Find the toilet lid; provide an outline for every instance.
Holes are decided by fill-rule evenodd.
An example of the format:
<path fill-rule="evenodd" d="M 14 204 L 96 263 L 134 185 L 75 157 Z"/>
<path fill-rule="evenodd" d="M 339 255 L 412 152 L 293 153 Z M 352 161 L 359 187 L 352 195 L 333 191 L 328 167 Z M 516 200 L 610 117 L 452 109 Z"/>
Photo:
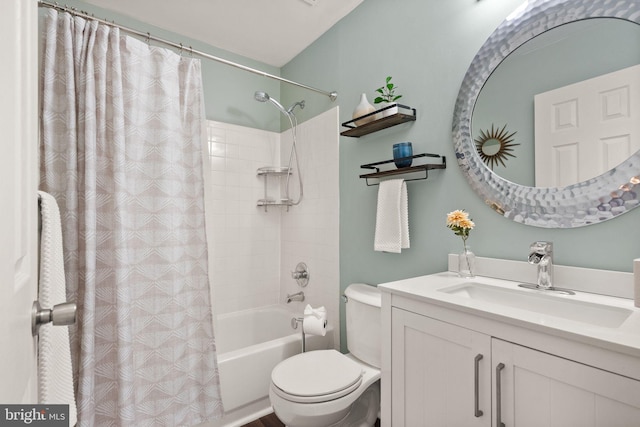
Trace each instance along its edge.
<path fill-rule="evenodd" d="M 337 398 L 349 393 L 359 386 L 362 380 L 362 369 L 357 363 L 335 350 L 317 350 L 296 355 L 279 363 L 272 372 L 272 384 L 285 393 L 290 400 L 311 402 L 324 401 L 323 397 Z"/>

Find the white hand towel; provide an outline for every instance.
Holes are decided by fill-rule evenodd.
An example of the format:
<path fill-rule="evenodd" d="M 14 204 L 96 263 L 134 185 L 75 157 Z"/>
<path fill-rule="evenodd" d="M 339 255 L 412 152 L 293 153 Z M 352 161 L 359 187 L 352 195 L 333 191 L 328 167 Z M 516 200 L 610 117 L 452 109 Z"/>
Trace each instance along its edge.
<path fill-rule="evenodd" d="M 402 249 L 406 249 L 410 247 L 408 222 L 408 201 L 406 185 L 404 179 L 394 179 L 381 182 L 379 186 L 376 223 L 374 246 L 374 250 L 395 253 L 400 253 Z"/>
<path fill-rule="evenodd" d="M 39 380 L 39 404 L 69 404 L 69 425 L 74 426 L 78 420 L 73 387 L 70 346 L 68 328 L 64 326 L 54 326 L 50 323 L 41 326 L 39 334 L 38 374 Z M 55 305 L 66 301 L 66 290 L 63 259 L 61 222 L 58 206 L 54 197 L 44 192 L 39 191 L 42 223 L 40 254 L 39 300 L 42 307 L 49 309 Z"/>

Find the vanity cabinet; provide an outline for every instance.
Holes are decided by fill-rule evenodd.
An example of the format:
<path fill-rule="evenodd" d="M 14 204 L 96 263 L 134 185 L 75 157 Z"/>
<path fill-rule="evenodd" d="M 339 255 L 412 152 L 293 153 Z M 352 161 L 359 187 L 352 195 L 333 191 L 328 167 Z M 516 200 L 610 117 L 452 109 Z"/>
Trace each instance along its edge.
<path fill-rule="evenodd" d="M 391 368 L 392 376 L 391 386 L 392 426 L 491 426 L 491 383 L 490 369 L 491 337 L 474 331 L 400 309 L 392 308 L 392 364 Z M 477 373 L 479 381 L 474 381 Z"/>
<path fill-rule="evenodd" d="M 492 354 L 494 399 L 494 425 L 533 427 L 561 426 L 566 427 L 625 427 L 640 426 L 640 381 L 532 349 L 497 339 L 492 339 Z M 500 411 L 498 411 L 498 398 L 500 398 Z"/>
<path fill-rule="evenodd" d="M 452 426 L 543 427 L 547 426 L 566 427 L 627 427 L 640 426 L 640 381 L 583 363 L 579 360 L 572 360 L 501 339 L 492 333 L 474 331 L 473 316 L 461 315 L 466 326 L 455 325 L 456 313 L 428 305 L 413 304 L 412 312 L 395 306 L 385 312 L 390 314 L 391 325 L 387 334 L 390 370 L 383 369 L 383 387 L 389 387 L 387 394 L 390 404 L 389 413 L 383 415 L 383 426 L 406 427 Z M 538 335 L 531 342 L 527 342 L 527 331 L 523 330 L 523 342 L 530 343 L 542 339 Z M 439 312 L 447 312 L 446 321 L 435 318 Z M 501 329 L 496 323 L 497 336 Z M 385 379 L 384 372 L 391 374 Z"/>

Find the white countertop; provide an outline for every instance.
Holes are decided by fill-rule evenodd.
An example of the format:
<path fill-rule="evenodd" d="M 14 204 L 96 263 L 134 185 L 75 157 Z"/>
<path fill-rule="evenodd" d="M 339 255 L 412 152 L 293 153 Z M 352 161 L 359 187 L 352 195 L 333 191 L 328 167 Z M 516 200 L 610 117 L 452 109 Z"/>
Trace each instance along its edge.
<path fill-rule="evenodd" d="M 377 287 L 384 292 L 464 312 L 518 326 L 594 345 L 634 356 L 640 358 L 640 308 L 634 307 L 633 300 L 581 292 L 576 292 L 576 295 L 563 295 L 548 291 L 530 290 L 518 287 L 518 282 L 480 276 L 470 279 L 459 278 L 455 272 L 444 272 L 381 284 Z M 593 324 L 598 322 L 590 319 L 589 323 L 524 309 L 516 308 L 496 302 L 474 299 L 441 291 L 442 289 L 470 282 L 494 286 L 500 288 L 539 295 L 543 293 L 554 298 L 567 299 L 616 307 L 630 311 L 629 315 L 620 326 L 609 327 Z"/>

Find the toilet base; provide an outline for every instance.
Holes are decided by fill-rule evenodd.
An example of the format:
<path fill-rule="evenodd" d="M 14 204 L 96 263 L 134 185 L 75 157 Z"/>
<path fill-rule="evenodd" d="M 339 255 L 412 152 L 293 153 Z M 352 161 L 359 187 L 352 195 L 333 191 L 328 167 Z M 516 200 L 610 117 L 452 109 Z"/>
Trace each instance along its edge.
<path fill-rule="evenodd" d="M 288 427 L 373 427 L 377 419 L 380 407 L 380 382 L 377 381 L 370 386 L 349 406 L 338 412 L 319 414 L 313 414 L 311 413 L 304 415 L 289 412 L 284 408 L 274 405 L 274 412 L 283 423 Z"/>
<path fill-rule="evenodd" d="M 334 425 L 336 427 L 373 427 L 377 420 L 380 407 L 380 385 L 379 381 L 368 388 L 356 402 L 351 407 L 351 409 L 345 418 Z"/>

